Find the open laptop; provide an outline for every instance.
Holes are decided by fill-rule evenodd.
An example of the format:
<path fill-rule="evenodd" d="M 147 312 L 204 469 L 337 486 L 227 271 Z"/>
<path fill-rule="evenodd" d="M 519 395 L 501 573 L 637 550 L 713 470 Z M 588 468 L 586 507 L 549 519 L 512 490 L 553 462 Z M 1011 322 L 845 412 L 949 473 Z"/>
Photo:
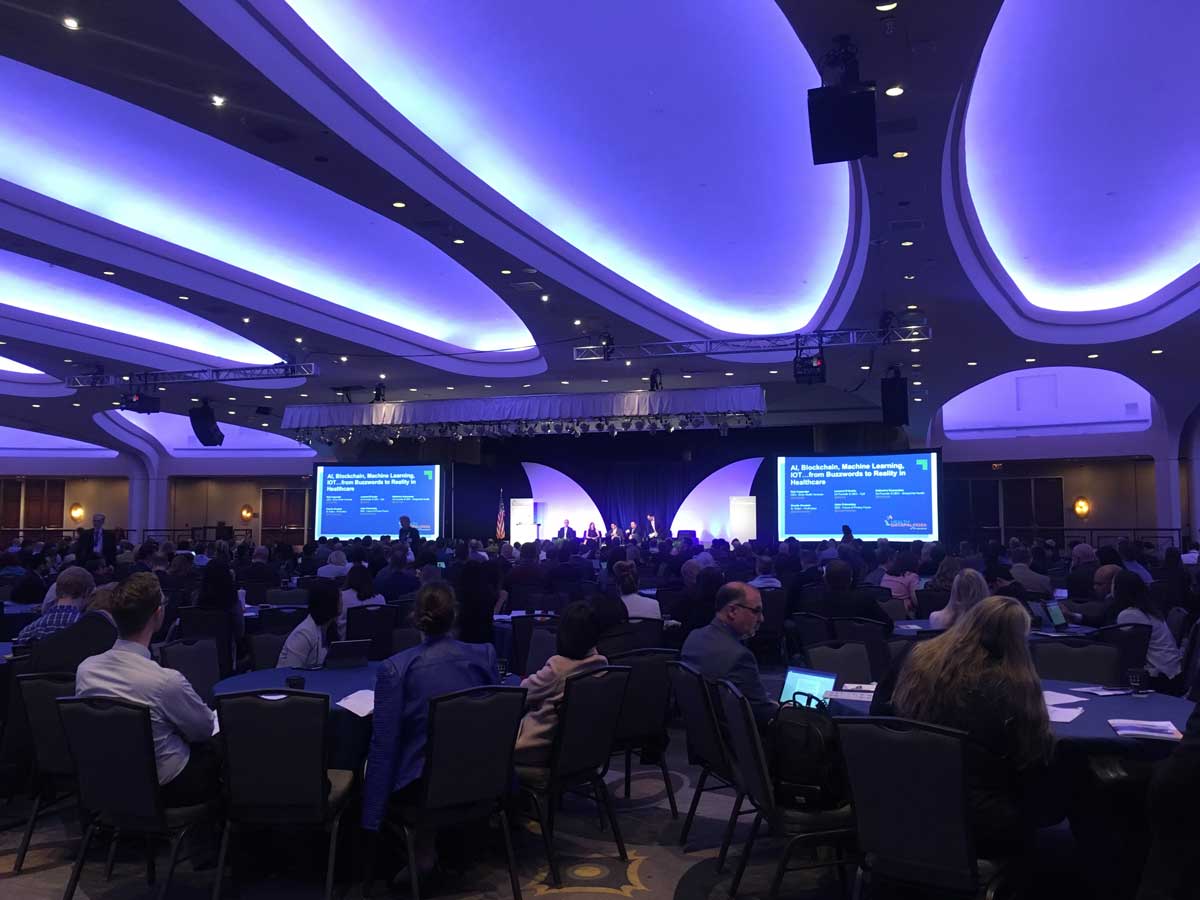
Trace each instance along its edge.
<path fill-rule="evenodd" d="M 781 703 L 791 702 L 797 692 L 802 692 L 822 700 L 826 692 L 834 690 L 837 680 L 837 675 L 833 673 L 789 667 L 784 682 L 779 699 Z"/>
<path fill-rule="evenodd" d="M 1040 621 L 1034 627 L 1041 630 L 1066 631 L 1070 628 L 1065 615 L 1058 601 L 1051 600 L 1046 602 L 1036 601 L 1029 601 L 1027 604 L 1032 615 Z"/>
<path fill-rule="evenodd" d="M 330 644 L 324 663 L 324 668 L 346 668 L 364 666 L 368 663 L 368 657 L 372 641 L 368 639 L 362 640 L 338 641 Z"/>

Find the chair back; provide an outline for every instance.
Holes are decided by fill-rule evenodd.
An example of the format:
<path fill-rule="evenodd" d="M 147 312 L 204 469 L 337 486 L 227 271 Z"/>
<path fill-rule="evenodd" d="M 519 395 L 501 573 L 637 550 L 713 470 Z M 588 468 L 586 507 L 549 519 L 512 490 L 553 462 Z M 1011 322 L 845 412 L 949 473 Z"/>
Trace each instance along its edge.
<path fill-rule="evenodd" d="M 660 590 L 656 591 L 655 598 L 659 604 L 662 615 L 679 618 L 679 614 L 686 603 L 686 593 L 681 590 Z"/>
<path fill-rule="evenodd" d="M 763 606 L 763 619 L 758 633 L 776 639 L 783 633 L 783 628 L 787 613 L 787 593 L 781 589 L 765 589 L 760 592 Z"/>
<path fill-rule="evenodd" d="M 259 608 L 259 632 L 286 636 L 307 617 L 307 607 L 278 607 L 273 606 Z"/>
<path fill-rule="evenodd" d="M 862 584 L 855 589 L 861 594 L 881 605 L 886 605 L 893 597 L 891 590 L 888 588 L 870 584 Z"/>
<path fill-rule="evenodd" d="M 828 641 L 833 638 L 833 634 L 829 619 L 823 616 L 811 613 L 799 613 L 790 617 L 795 626 L 797 636 L 802 647 Z"/>
<path fill-rule="evenodd" d="M 1166 617 L 1167 626 L 1175 641 L 1177 646 L 1182 647 L 1184 644 L 1184 638 L 1190 613 L 1186 608 L 1177 606 L 1170 609 Z"/>
<path fill-rule="evenodd" d="M 263 632 L 247 635 L 251 663 L 254 670 L 259 670 L 275 668 L 281 651 L 287 639 L 287 634 L 281 634 L 273 632 Z"/>
<path fill-rule="evenodd" d="M 949 601 L 949 592 L 940 590 L 928 589 L 918 589 L 915 594 L 916 602 L 916 609 L 915 614 L 917 619 L 929 619 L 932 613 L 945 608 Z"/>
<path fill-rule="evenodd" d="M 887 648 L 887 642 L 890 636 L 888 625 L 875 620 L 859 617 L 834 617 L 830 621 L 835 641 L 863 643 L 867 649 L 872 672 L 872 680 L 878 680 L 886 675 L 890 659 Z"/>
<path fill-rule="evenodd" d="M 43 776 L 71 776 L 75 771 L 56 703 L 58 698 L 73 696 L 75 692 L 75 676 L 70 673 L 33 673 L 17 675 L 17 685 L 21 694 L 33 747 L 34 770 Z"/>
<path fill-rule="evenodd" d="M 392 633 L 398 623 L 398 611 L 396 607 L 385 605 L 363 605 L 350 608 L 347 613 L 346 640 L 371 640 L 371 646 L 367 656 L 371 660 L 383 660 L 392 654 Z"/>
<path fill-rule="evenodd" d="M 245 603 L 257 605 L 265 602 L 268 589 L 268 584 L 264 582 L 239 582 L 238 588 L 245 591 Z"/>
<path fill-rule="evenodd" d="M 62 726 L 74 764 L 78 782 L 80 807 L 99 815 L 118 828 L 151 831 L 164 829 L 161 800 L 157 776 L 149 707 L 108 697 L 65 697 L 57 700 Z"/>
<path fill-rule="evenodd" d="M 804 652 L 809 668 L 837 674 L 842 683 L 868 683 L 874 680 L 870 653 L 867 645 L 861 642 L 839 641 L 830 641 L 805 647 Z"/>
<path fill-rule="evenodd" d="M 1151 626 L 1146 624 L 1129 623 L 1106 626 L 1099 629 L 1090 637 L 1095 641 L 1117 647 L 1120 652 L 1122 672 L 1134 669 L 1140 669 L 1145 666 L 1147 653 L 1152 631 Z"/>
<path fill-rule="evenodd" d="M 327 793 L 325 781 L 326 728 L 329 715 L 329 696 L 324 693 L 272 689 L 218 695 L 216 703 L 224 752 L 224 787 L 229 816 L 237 821 L 262 823 L 323 822 Z"/>
<path fill-rule="evenodd" d="M 535 628 L 548 630 L 556 634 L 558 625 L 558 617 L 554 615 L 515 615 L 511 617 L 512 639 L 512 657 L 510 661 L 510 669 L 517 674 L 529 675 L 528 661 L 532 635 Z"/>
<path fill-rule="evenodd" d="M 1031 640 L 1030 647 L 1031 655 L 1038 674 L 1041 679 L 1074 681 L 1102 685 L 1119 685 L 1124 683 L 1124 670 L 1121 665 L 1121 654 L 1116 646 L 1084 640 L 1068 639 Z"/>
<path fill-rule="evenodd" d="M 623 653 L 609 659 L 612 664 L 630 667 L 629 681 L 617 726 L 615 738 L 618 744 L 639 746 L 666 733 L 670 683 L 666 664 L 679 658 L 678 651 L 666 648 L 646 648 Z"/>
<path fill-rule="evenodd" d="M 946 891 L 973 892 L 977 886 L 977 867 L 968 819 L 964 733 L 945 728 L 899 719 L 872 717 L 840 717 L 836 721 L 856 816 L 859 847 L 875 872 L 887 878 Z"/>
<path fill-rule="evenodd" d="M 162 625 L 152 638 L 152 643 L 160 643 L 166 639 L 172 628 L 178 620 L 180 608 L 190 604 L 192 600 L 192 593 L 190 589 L 172 589 L 163 591 L 165 599 L 164 610 L 164 616 Z"/>
<path fill-rule="evenodd" d="M 710 691 L 701 673 L 690 664 L 679 661 L 667 661 L 666 667 L 672 690 L 684 722 L 690 760 L 707 768 L 729 781 L 730 767 L 726 750 L 720 732 Z"/>
<path fill-rule="evenodd" d="M 223 610 L 199 607 L 184 607 L 179 610 L 179 626 L 175 636 L 182 639 L 193 638 L 211 638 L 216 646 L 218 666 L 221 678 L 228 677 L 233 674 L 232 633 L 231 614 Z"/>
<path fill-rule="evenodd" d="M 630 673 L 630 667 L 609 665 L 574 674 L 566 679 L 563 700 L 559 707 L 559 725 L 552 748 L 550 767 L 553 775 L 561 779 L 582 776 L 590 777 L 608 763 Z"/>
<path fill-rule="evenodd" d="M 271 588 L 267 590 L 264 602 L 276 606 L 296 606 L 307 607 L 308 599 L 308 592 L 307 587 L 298 587 L 293 589 Z"/>
<path fill-rule="evenodd" d="M 894 622 L 903 621 L 908 618 L 908 612 L 903 601 L 897 598 L 889 596 L 887 599 L 879 602 L 880 607 Z"/>
<path fill-rule="evenodd" d="M 394 654 L 419 645 L 423 639 L 423 635 L 417 628 L 404 627 L 393 629 L 392 636 L 392 653 Z"/>
<path fill-rule="evenodd" d="M 634 617 L 629 619 L 629 624 L 638 643 L 638 647 L 630 649 L 645 649 L 661 647 L 663 639 L 663 619 Z"/>
<path fill-rule="evenodd" d="M 425 808 L 443 808 L 494 802 L 509 790 L 515 741 L 526 702 L 527 689 L 514 687 L 484 686 L 464 690 L 434 698 L 429 705 L 425 770 Z"/>
<path fill-rule="evenodd" d="M 213 688 L 222 677 L 219 667 L 219 649 L 212 639 L 184 638 L 162 645 L 159 649 L 160 659 L 163 666 L 180 672 L 191 684 L 196 693 L 205 703 L 212 704 Z"/>
<path fill-rule="evenodd" d="M 530 674 L 535 673 L 545 666 L 549 659 L 556 653 L 557 645 L 556 633 L 544 628 L 535 628 L 530 637 L 529 650 L 526 659 L 526 666 Z"/>
<path fill-rule="evenodd" d="M 725 724 L 734 778 L 739 789 L 749 797 L 752 803 L 770 822 L 775 811 L 775 797 L 771 778 L 750 704 L 734 684 L 725 678 L 717 682 L 715 688 Z"/>

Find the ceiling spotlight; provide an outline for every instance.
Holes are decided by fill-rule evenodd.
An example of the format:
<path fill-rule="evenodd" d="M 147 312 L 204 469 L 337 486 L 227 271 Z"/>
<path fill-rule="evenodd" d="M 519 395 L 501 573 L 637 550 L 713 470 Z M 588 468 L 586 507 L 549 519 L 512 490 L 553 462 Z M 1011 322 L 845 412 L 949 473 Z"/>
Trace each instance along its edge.
<path fill-rule="evenodd" d="M 33 407 L 31 408 L 38 409 L 42 406 L 41 405 L 37 403 L 34 403 L 30 405 Z"/>
<path fill-rule="evenodd" d="M 306 393 L 301 393 L 299 396 L 302 398 L 308 398 L 309 395 Z"/>
<path fill-rule="evenodd" d="M 572 323 L 576 326 L 580 326 L 582 325 L 582 321 L 580 319 L 575 319 Z"/>
<path fill-rule="evenodd" d="M 1161 349 L 1152 349 L 1151 352 L 1152 355 L 1160 355 L 1164 353 L 1165 352 Z"/>
<path fill-rule="evenodd" d="M 452 391 L 455 390 L 455 387 L 453 386 L 448 386 L 447 385 L 446 390 Z"/>
<path fill-rule="evenodd" d="M 61 21 L 62 26 L 68 30 L 75 31 L 79 30 L 81 26 L 79 21 L 76 17 L 66 16 Z"/>
<path fill-rule="evenodd" d="M 273 399 L 273 395 L 263 395 L 263 398 L 266 399 Z"/>
<path fill-rule="evenodd" d="M 198 403 L 200 402 L 200 398 L 192 397 L 193 398 L 189 398 L 191 403 Z"/>
<path fill-rule="evenodd" d="M 396 201 L 391 204 L 395 208 L 401 209 L 406 207 L 406 203 L 402 201 Z"/>
<path fill-rule="evenodd" d="M 451 242 L 456 245 L 463 245 L 465 242 L 465 240 L 461 238 L 456 238 Z"/>
<path fill-rule="evenodd" d="M 1031 357 L 1023 359 L 1025 363 L 1036 363 L 1036 358 Z"/>
<path fill-rule="evenodd" d="M 643 376 L 640 381 L 646 382 L 650 380 L 651 379 L 647 376 Z"/>
<path fill-rule="evenodd" d="M 130 376 L 126 375 L 122 376 L 122 381 L 126 382 L 130 381 Z"/>
<path fill-rule="evenodd" d="M 1098 353 L 1092 353 L 1087 355 L 1088 360 L 1089 359 L 1096 359 L 1100 356 L 1099 355 Z"/>
<path fill-rule="evenodd" d="M 298 336 L 294 338 L 295 343 L 303 343 L 303 338 Z"/>
<path fill-rule="evenodd" d="M 264 423 L 261 423 L 261 427 L 265 428 L 269 427 L 269 423 L 265 422 L 262 422 Z"/>
<path fill-rule="evenodd" d="M 889 12 L 894 10 L 899 6 L 898 2 L 885 2 L 876 4 L 875 7 L 876 11 L 883 12 Z"/>
<path fill-rule="evenodd" d="M 546 303 L 544 302 L 548 302 L 550 298 L 548 294 L 542 294 L 540 297 L 541 302 Z"/>
<path fill-rule="evenodd" d="M 512 271 L 509 269 L 502 269 L 501 271 L 500 269 L 500 274 L 504 276 L 512 275 Z"/>
<path fill-rule="evenodd" d="M 905 248 L 914 246 L 914 242 L 910 240 L 906 240 L 901 242 L 900 241 L 900 246 Z"/>
<path fill-rule="evenodd" d="M 779 370 L 770 370 L 769 369 L 768 374 L 775 375 L 779 374 Z"/>
<path fill-rule="evenodd" d="M 726 372 L 723 374 L 727 377 L 732 377 L 734 374 L 734 372 Z"/>
<path fill-rule="evenodd" d="M 339 357 L 339 361 L 343 363 L 347 363 L 348 361 L 348 357 L 344 355 Z"/>
<path fill-rule="evenodd" d="M 78 408 L 82 405 L 81 404 L 77 402 L 72 403 L 72 405 L 73 407 Z"/>
<path fill-rule="evenodd" d="M 916 276 L 917 275 L 910 273 L 908 273 L 903 276 L 905 281 L 906 280 L 914 280 Z"/>
<path fill-rule="evenodd" d="M 414 387 L 410 387 L 408 390 L 410 391 L 408 392 L 417 392 L 418 389 Z"/>
<path fill-rule="evenodd" d="M 910 352 L 915 354 L 921 352 L 920 348 L 916 347 L 912 347 L 914 348 L 910 348 Z"/>
<path fill-rule="evenodd" d="M 242 320 L 243 324 L 249 324 L 251 320 L 250 317 L 246 316 L 241 318 L 243 319 Z"/>
<path fill-rule="evenodd" d="M 912 368 L 917 369 L 921 368 L 921 364 L 915 362 L 910 364 L 911 369 Z"/>
<path fill-rule="evenodd" d="M 570 382 L 567 380 L 562 380 L 561 379 L 560 384 L 565 385 L 569 385 Z"/>
<path fill-rule="evenodd" d="M 156 389 L 160 392 L 164 392 L 166 391 L 166 387 L 162 386 L 160 386 Z"/>
<path fill-rule="evenodd" d="M 912 382 L 913 386 L 917 386 L 918 387 L 922 385 L 924 383 L 921 381 L 917 380 Z"/>
<path fill-rule="evenodd" d="M 213 106 L 219 108 L 224 106 L 226 102 L 226 98 L 223 96 L 214 94 L 209 98 Z"/>
<path fill-rule="evenodd" d="M 533 386 L 530 384 L 523 384 L 522 387 L 525 388 L 530 388 Z"/>
<path fill-rule="evenodd" d="M 909 155 L 908 151 L 899 150 L 892 153 L 892 157 L 895 159 L 906 159 Z"/>
<path fill-rule="evenodd" d="M 628 367 L 632 365 L 632 361 L 630 360 L 625 360 L 625 366 Z"/>
<path fill-rule="evenodd" d="M 235 397 L 232 396 L 227 398 L 229 401 L 236 402 L 237 397 Z"/>
<path fill-rule="evenodd" d="M 973 367 L 974 367 L 978 365 L 979 364 L 975 361 L 968 361 L 966 366 Z"/>
<path fill-rule="evenodd" d="M 483 386 L 485 389 L 489 389 L 493 387 L 493 385 L 489 384 L 484 384 Z"/>
<path fill-rule="evenodd" d="M 379 374 L 379 379 L 382 380 L 386 380 L 387 376 L 384 372 Z"/>
<path fill-rule="evenodd" d="M 113 401 L 112 400 L 111 405 L 115 406 L 119 406 L 121 405 L 119 401 Z"/>
<path fill-rule="evenodd" d="M 895 85 L 886 89 L 885 94 L 890 97 L 898 97 L 904 94 L 904 88 L 899 85 Z"/>
<path fill-rule="evenodd" d="M 178 295 L 178 299 L 182 301 L 186 301 L 190 299 L 191 298 L 187 295 Z"/>
<path fill-rule="evenodd" d="M 233 410 L 229 410 L 228 413 L 228 415 L 232 416 L 236 415 L 236 412 Z"/>
<path fill-rule="evenodd" d="M 74 361 L 73 360 L 68 358 L 63 360 L 64 363 L 71 363 Z"/>
<path fill-rule="evenodd" d="M 866 371 L 870 371 L 871 367 L 870 365 L 861 365 L 859 370 Z"/>
<path fill-rule="evenodd" d="M 910 304 L 906 306 L 906 309 L 910 311 L 914 311 L 918 309 L 918 305 L 914 304 Z"/>
<path fill-rule="evenodd" d="M 110 277 L 115 275 L 115 273 L 116 272 L 107 270 L 102 272 L 102 275 L 106 276 L 110 276 Z"/>
<path fill-rule="evenodd" d="M 914 402 L 922 402 L 924 398 L 919 397 L 915 397 L 913 398 Z"/>

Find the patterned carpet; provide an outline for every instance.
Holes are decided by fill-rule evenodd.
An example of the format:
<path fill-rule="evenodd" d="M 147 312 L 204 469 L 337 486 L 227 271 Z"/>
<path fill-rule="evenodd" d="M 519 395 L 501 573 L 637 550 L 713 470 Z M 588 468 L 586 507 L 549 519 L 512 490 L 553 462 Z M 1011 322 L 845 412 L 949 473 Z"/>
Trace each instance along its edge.
<path fill-rule="evenodd" d="M 682 731 L 674 731 L 668 757 L 681 818 L 673 821 L 660 771 L 655 767 L 635 767 L 630 800 L 624 800 L 623 774 L 613 770 L 607 777 L 630 860 L 626 865 L 619 860 L 609 830 L 600 831 L 593 802 L 569 796 L 555 830 L 563 888 L 551 888 L 538 826 L 528 820 L 513 826 L 524 896 L 607 897 L 696 900 L 726 896 L 740 848 L 730 854 L 724 873 L 716 873 L 716 856 L 732 800 L 730 792 L 705 792 L 686 849 L 677 842 L 698 772 L 687 765 Z M 244 899 L 321 897 L 326 845 L 318 832 L 246 833 L 234 846 L 241 874 L 236 893 L 227 876 L 222 895 Z M 61 898 L 80 835 L 70 804 L 64 813 L 46 816 L 36 832 L 21 876 L 9 875 L 21 834 L 20 826 L 0 832 L 0 898 L 47 900 Z M 468 840 L 469 850 L 456 847 L 466 861 L 461 871 L 448 872 L 435 895 L 457 898 L 509 898 L 510 890 L 499 833 L 493 829 Z M 93 845 L 75 897 L 81 900 L 122 900 L 152 896 L 144 878 L 144 850 L 139 838 L 121 842 L 111 883 L 104 880 L 105 841 Z M 336 896 L 359 897 L 361 884 L 353 874 L 361 858 L 361 833 L 351 827 L 340 845 Z M 761 837 L 739 894 L 747 899 L 765 895 L 778 847 Z M 832 874 L 798 873 L 787 876 L 782 895 L 822 900 L 840 896 Z M 195 872 L 186 860 L 178 867 L 169 896 L 183 900 L 211 896 L 214 870 Z M 0 825 L 20 817 L 26 808 L 23 799 L 0 811 Z M 743 842 L 751 817 L 745 816 L 734 841 Z M 166 866 L 165 846 L 159 846 L 158 867 L 160 878 Z M 378 881 L 373 896 L 396 895 Z"/>

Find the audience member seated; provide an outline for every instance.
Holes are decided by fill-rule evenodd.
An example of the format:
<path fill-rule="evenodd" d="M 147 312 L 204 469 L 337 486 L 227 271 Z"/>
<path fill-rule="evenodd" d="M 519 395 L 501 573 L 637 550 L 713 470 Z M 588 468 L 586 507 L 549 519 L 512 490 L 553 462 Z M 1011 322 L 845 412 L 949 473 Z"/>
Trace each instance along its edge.
<path fill-rule="evenodd" d="M 244 613 L 233 578 L 232 572 L 228 566 L 214 560 L 204 567 L 201 578 L 200 589 L 195 605 L 198 607 L 223 611 L 228 617 L 232 639 L 236 642 L 244 637 Z"/>
<path fill-rule="evenodd" d="M 900 552 L 893 560 L 886 573 L 880 580 L 879 586 L 889 589 L 893 597 L 902 601 L 910 615 L 916 604 L 916 591 L 920 586 L 920 580 L 916 572 L 916 561 L 912 554 L 907 552 Z"/>
<path fill-rule="evenodd" d="M 556 563 L 548 569 L 547 580 L 554 589 L 560 591 L 569 591 L 578 586 L 583 577 L 582 571 L 572 560 L 574 545 L 574 540 L 564 540 L 557 550 L 555 557 Z"/>
<path fill-rule="evenodd" d="M 252 560 L 248 565 L 241 567 L 237 570 L 237 581 L 243 584 L 260 584 L 278 586 L 279 582 L 278 570 L 270 564 L 270 548 L 262 544 L 253 551 Z"/>
<path fill-rule="evenodd" d="M 1053 742 L 1042 688 L 1031 659 L 1028 642 L 1031 619 L 1020 602 L 1008 597 L 988 597 L 964 613 L 956 628 L 936 638 L 918 643 L 906 657 L 892 696 L 895 715 L 968 732 L 966 750 L 969 814 L 978 853 L 985 858 L 1018 854 L 1029 846 L 1038 818 L 1027 799 L 1040 793 L 1031 789 L 1033 782 L 1045 774 Z"/>
<path fill-rule="evenodd" d="M 939 565 L 935 575 L 925 584 L 925 590 L 943 592 L 949 592 L 952 588 L 955 578 L 963 570 L 962 561 L 958 557 L 946 556 Z"/>
<path fill-rule="evenodd" d="M 755 562 L 755 577 L 747 583 L 761 590 L 776 590 L 782 588 L 782 584 L 776 576 L 774 562 L 770 556 L 758 556 Z"/>
<path fill-rule="evenodd" d="M 521 721 L 515 746 L 514 763 L 527 766 L 547 766 L 558 723 L 558 708 L 564 697 L 566 679 L 571 675 L 591 670 L 607 665 L 607 659 L 595 650 L 599 632 L 593 609 L 585 602 L 577 601 L 567 605 L 560 614 L 556 639 L 556 652 L 539 671 L 522 679 L 521 686 L 527 689 L 526 711 Z"/>
<path fill-rule="evenodd" d="M 345 640 L 348 612 L 350 608 L 368 605 L 384 605 L 385 601 L 384 597 L 375 591 L 375 585 L 368 569 L 363 566 L 353 566 L 347 575 L 346 586 L 340 593 L 340 608 L 337 620 L 337 632 L 340 640 Z"/>
<path fill-rule="evenodd" d="M 415 593 L 420 587 L 421 581 L 410 568 L 408 560 L 408 544 L 400 541 L 391 551 L 387 565 L 376 574 L 374 581 L 375 592 L 380 594 L 389 602 L 394 602 L 400 597 Z"/>
<path fill-rule="evenodd" d="M 323 664 L 326 655 L 325 636 L 326 627 L 338 614 L 340 597 L 336 584 L 328 579 L 321 579 L 308 588 L 308 615 L 290 633 L 281 649 L 276 668 L 316 668 Z"/>
<path fill-rule="evenodd" d="M 894 626 L 893 620 L 877 601 L 853 588 L 853 574 L 848 564 L 841 560 L 833 560 L 826 564 L 823 589 L 807 591 L 797 605 L 796 612 L 816 614 L 827 618 L 840 617 L 856 617 L 870 619 L 885 624 L 890 635 Z"/>
<path fill-rule="evenodd" d="M 317 578 L 336 579 L 345 576 L 350 568 L 346 555 L 342 550 L 333 550 L 329 555 L 326 563 L 318 568 L 316 572 Z"/>
<path fill-rule="evenodd" d="M 988 585 L 983 576 L 975 569 L 964 569 L 955 576 L 951 588 L 949 601 L 944 609 L 933 612 L 930 616 L 930 626 L 935 629 L 947 629 L 961 619 L 966 612 L 988 596 Z"/>
<path fill-rule="evenodd" d="M 531 541 L 524 544 L 520 547 L 519 561 L 512 568 L 505 579 L 505 588 L 511 596 L 515 590 L 520 591 L 539 591 L 544 589 L 546 585 L 545 572 L 539 564 L 539 548 L 536 542 Z"/>
<path fill-rule="evenodd" d="M 1158 692 L 1177 695 L 1183 693 L 1182 654 L 1165 621 L 1164 614 L 1153 600 L 1145 583 L 1135 572 L 1121 571 L 1116 574 L 1113 584 L 1113 596 L 1119 611 L 1115 622 L 1120 625 L 1139 624 L 1151 626 L 1151 633 L 1145 667 L 1149 675 L 1149 687 Z"/>
<path fill-rule="evenodd" d="M 82 567 L 72 566 L 63 570 L 56 580 L 55 605 L 49 610 L 23 628 L 13 641 L 13 651 L 16 655 L 27 653 L 33 645 L 77 623 L 95 587 L 93 576 Z"/>
<path fill-rule="evenodd" d="M 1020 584 L 1026 591 L 1048 597 L 1053 595 L 1053 588 L 1050 578 L 1046 575 L 1035 572 L 1031 567 L 1032 555 L 1030 551 L 1022 546 L 1010 550 L 1011 565 L 1010 570 L 1013 579 Z"/>
<path fill-rule="evenodd" d="M 457 625 L 458 639 L 466 643 L 479 644 L 492 644 L 494 634 L 493 617 L 501 610 L 507 595 L 499 589 L 500 577 L 497 564 L 471 560 L 463 567 L 456 592 L 458 600 Z"/>
<path fill-rule="evenodd" d="M 696 668 L 703 677 L 711 681 L 728 678 L 750 702 L 759 726 L 765 726 L 775 715 L 779 705 L 769 698 L 761 681 L 755 656 L 744 644 L 758 631 L 763 619 L 762 595 L 756 588 L 741 582 L 730 582 L 719 589 L 714 603 L 716 614 L 709 625 L 692 631 L 683 643 L 680 660 Z"/>
<path fill-rule="evenodd" d="M 1153 579 L 1149 572 L 1140 561 L 1138 548 L 1135 543 L 1127 540 L 1118 541 L 1117 549 L 1121 564 L 1125 570 L 1135 573 L 1145 584 L 1149 584 Z"/>
<path fill-rule="evenodd" d="M 1192 579 L 1190 573 L 1184 566 L 1180 549 L 1173 546 L 1165 549 L 1160 580 L 1169 585 L 1172 604 L 1186 607 L 1190 609 L 1194 606 L 1192 598 Z"/>
<path fill-rule="evenodd" d="M 149 706 L 158 779 L 166 807 L 204 804 L 219 792 L 219 759 L 212 741 L 214 715 L 181 673 L 154 663 L 149 650 L 150 639 L 161 626 L 164 614 L 162 589 L 156 577 L 149 572 L 132 574 L 115 590 L 110 607 L 120 636 L 111 649 L 81 661 L 76 672 L 76 694 L 83 697 L 112 697 Z"/>
<path fill-rule="evenodd" d="M 1070 613 L 1072 620 L 1084 625 L 1097 628 L 1113 624 L 1120 609 L 1111 594 L 1115 576 L 1122 570 L 1120 566 L 1110 564 L 1097 567 L 1083 566 L 1068 575 L 1068 598 L 1060 604 Z"/>
<path fill-rule="evenodd" d="M 451 637 L 456 615 L 455 593 L 449 584 L 442 582 L 420 588 L 414 606 L 414 623 L 424 636 L 421 644 L 391 656 L 380 665 L 376 678 L 372 733 L 363 793 L 362 826 L 369 831 L 378 831 L 389 802 L 401 805 L 421 799 L 430 701 L 436 697 L 476 687 L 498 683 L 496 653 L 491 644 L 464 643 Z M 429 876 L 435 865 L 435 830 L 418 829 L 415 836 L 418 875 Z"/>
<path fill-rule="evenodd" d="M 618 590 L 629 617 L 636 618 L 661 619 L 662 615 L 660 605 L 656 599 L 638 594 L 639 578 L 636 564 L 628 561 L 619 561 L 614 567 L 614 573 Z"/>
<path fill-rule="evenodd" d="M 90 595 L 86 611 L 75 624 L 48 636 L 35 644 L 31 652 L 31 672 L 75 672 L 83 660 L 111 649 L 118 636 L 111 610 L 116 584 L 98 586 Z"/>

